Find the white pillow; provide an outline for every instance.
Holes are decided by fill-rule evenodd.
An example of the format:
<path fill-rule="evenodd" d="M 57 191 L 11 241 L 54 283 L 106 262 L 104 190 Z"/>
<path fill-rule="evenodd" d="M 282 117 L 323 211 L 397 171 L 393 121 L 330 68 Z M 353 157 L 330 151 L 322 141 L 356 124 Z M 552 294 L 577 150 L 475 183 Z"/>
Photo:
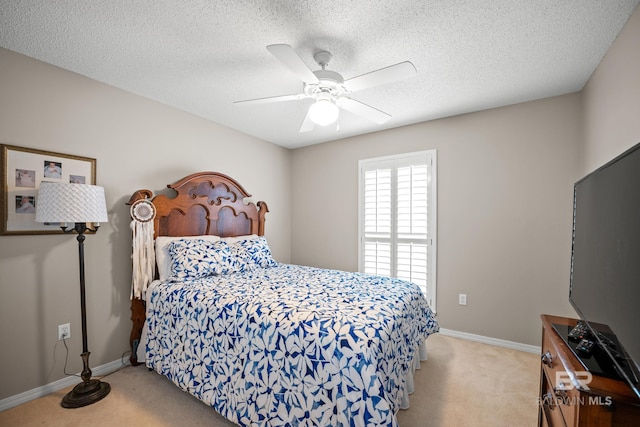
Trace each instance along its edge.
<path fill-rule="evenodd" d="M 170 243 L 177 240 L 193 240 L 197 239 L 212 242 L 218 241 L 222 238 L 218 236 L 210 235 L 203 235 L 199 236 L 183 236 L 179 237 L 159 236 L 155 239 L 156 263 L 158 268 L 159 278 L 162 282 L 168 280 L 171 275 L 171 258 L 168 249 Z"/>

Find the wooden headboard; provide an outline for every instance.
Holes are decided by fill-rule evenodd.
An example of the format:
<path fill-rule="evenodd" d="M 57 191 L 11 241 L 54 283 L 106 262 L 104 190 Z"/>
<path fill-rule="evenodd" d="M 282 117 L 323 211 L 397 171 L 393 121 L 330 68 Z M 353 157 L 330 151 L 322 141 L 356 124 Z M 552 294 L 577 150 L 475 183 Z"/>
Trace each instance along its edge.
<path fill-rule="evenodd" d="M 148 200 L 154 205 L 156 212 L 154 223 L 154 237 L 163 236 L 182 236 L 213 235 L 228 237 L 252 234 L 264 235 L 265 215 L 269 210 L 265 202 L 246 203 L 245 199 L 251 196 L 238 182 L 226 175 L 215 172 L 198 172 L 183 178 L 173 184 L 166 185 L 177 194 L 173 197 L 162 195 L 154 197 L 152 191 L 144 189 L 136 191 L 131 197 L 127 204 L 132 205 L 140 200 Z M 132 328 L 130 338 L 132 353 L 130 360 L 133 365 L 138 365 L 136 353 L 145 319 L 145 304 L 143 299 L 131 298 Z"/>

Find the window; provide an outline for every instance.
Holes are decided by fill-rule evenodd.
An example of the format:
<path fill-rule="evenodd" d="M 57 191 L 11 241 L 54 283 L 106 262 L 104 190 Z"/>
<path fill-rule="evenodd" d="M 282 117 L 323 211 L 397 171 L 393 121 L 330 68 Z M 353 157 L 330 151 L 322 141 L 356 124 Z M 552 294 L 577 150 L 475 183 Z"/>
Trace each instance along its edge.
<path fill-rule="evenodd" d="M 411 281 L 420 286 L 427 295 L 431 307 L 435 312 L 436 280 L 435 268 L 436 262 L 436 151 L 430 150 L 414 153 L 363 160 L 359 161 L 359 270 L 366 273 L 395 277 Z"/>

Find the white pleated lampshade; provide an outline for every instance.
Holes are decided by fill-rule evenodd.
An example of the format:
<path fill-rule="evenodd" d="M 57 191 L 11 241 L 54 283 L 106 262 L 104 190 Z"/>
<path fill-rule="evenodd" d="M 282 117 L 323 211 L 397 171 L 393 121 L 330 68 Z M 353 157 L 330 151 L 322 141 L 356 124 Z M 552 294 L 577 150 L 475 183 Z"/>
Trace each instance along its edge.
<path fill-rule="evenodd" d="M 36 202 L 36 222 L 67 223 L 103 223 L 108 221 L 104 191 L 103 187 L 93 185 L 52 182 L 42 182 L 39 189 Z"/>

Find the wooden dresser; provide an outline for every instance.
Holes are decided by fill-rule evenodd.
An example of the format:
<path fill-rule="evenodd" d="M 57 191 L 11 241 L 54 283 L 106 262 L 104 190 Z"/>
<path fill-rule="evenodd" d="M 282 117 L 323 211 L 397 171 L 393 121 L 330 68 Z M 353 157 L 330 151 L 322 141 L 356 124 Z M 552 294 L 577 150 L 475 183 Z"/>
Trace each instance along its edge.
<path fill-rule="evenodd" d="M 540 383 L 538 425 L 551 427 L 564 426 L 570 427 L 575 426 L 587 427 L 606 426 L 640 426 L 640 400 L 624 381 L 607 378 L 603 376 L 593 375 L 585 369 L 578 359 L 560 336 L 553 325 L 561 325 L 570 328 L 577 324 L 578 320 L 542 314 L 542 349 Z"/>

